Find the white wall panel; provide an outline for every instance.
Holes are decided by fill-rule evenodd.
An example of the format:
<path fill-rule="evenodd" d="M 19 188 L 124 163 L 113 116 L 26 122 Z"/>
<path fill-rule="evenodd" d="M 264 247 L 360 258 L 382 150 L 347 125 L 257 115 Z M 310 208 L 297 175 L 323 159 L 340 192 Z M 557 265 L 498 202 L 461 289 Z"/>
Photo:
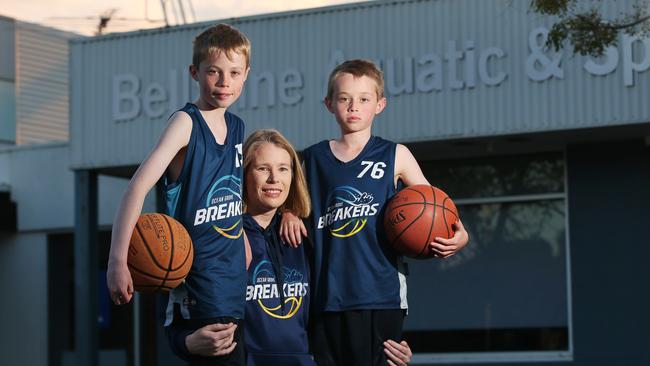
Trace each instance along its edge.
<path fill-rule="evenodd" d="M 49 141 L 64 141 L 68 139 L 69 117 L 69 52 L 68 41 L 74 34 L 23 22 L 16 22 L 15 37 L 16 73 L 16 82 L 15 86 L 16 94 L 16 144 L 39 143 Z"/>
<path fill-rule="evenodd" d="M 6 149 L 0 152 L 0 189 L 8 189 L 11 193 L 11 200 L 17 203 L 18 223 L 18 231 L 71 230 L 74 226 L 74 173 L 70 168 L 70 144 L 54 143 L 45 145 L 23 146 Z M 120 200 L 128 184 L 128 180 L 104 176 L 99 176 L 98 183 L 98 225 L 111 225 Z M 155 212 L 155 197 L 152 189 L 144 204 L 143 212 Z"/>
<path fill-rule="evenodd" d="M 650 73 L 645 66 L 635 73 L 634 85 L 624 85 L 624 60 L 650 61 L 650 42 L 635 41 L 635 49 L 624 54 L 624 38 L 618 43 L 619 60 L 614 71 L 606 76 L 596 76 L 586 71 L 583 65 L 590 59 L 565 51 L 559 55 L 563 77 L 550 77 L 540 81 L 533 80 L 525 65 L 532 56 L 542 61 L 542 71 L 551 69 L 543 63 L 557 56 L 547 50 L 532 52 L 543 43 L 541 39 L 530 47 L 529 36 L 537 28 L 550 26 L 550 20 L 530 12 L 527 1 L 491 0 L 405 0 L 401 1 L 379 1 L 226 20 L 244 31 L 253 43 L 252 69 L 244 93 L 232 110 L 244 118 L 248 132 L 263 127 L 278 128 L 299 148 L 337 135 L 337 126 L 321 102 L 325 92 L 324 80 L 339 56 L 346 59 L 362 57 L 380 61 L 390 85 L 387 110 L 376 119 L 375 133 L 402 142 L 423 141 L 530 133 L 645 123 L 650 121 L 647 90 L 650 86 Z M 73 41 L 73 104 L 72 133 L 80 136 L 73 140 L 73 167 L 80 168 L 138 164 L 155 143 L 170 114 L 188 99 L 187 89 L 195 91 L 194 83 L 187 76 L 187 66 L 190 62 L 192 37 L 216 21 L 186 26 L 135 32 Z M 142 105 L 144 91 L 155 83 L 165 90 L 165 101 L 153 106 L 163 111 L 154 116 L 148 115 L 141 108 L 136 116 L 121 121 L 111 109 L 119 94 L 112 83 L 125 74 L 139 83 L 138 92 L 121 91 Z M 301 87 L 286 92 L 289 97 L 300 95 L 298 103 L 282 103 L 280 82 L 284 74 L 293 70 L 302 77 Z M 630 6 L 631 2 L 606 2 L 606 10 L 613 14 Z M 434 75 L 426 74 L 432 63 L 426 59 L 439 59 L 441 71 Z M 490 57 L 481 68 L 481 57 L 492 51 L 503 55 Z M 429 82 L 436 77 L 442 78 L 440 88 L 432 88 Z M 500 73 L 506 75 L 500 84 L 489 81 Z M 268 95 L 269 78 L 275 85 L 272 95 Z M 401 91 L 395 89 L 410 82 L 414 84 Z M 123 100 L 123 109 L 128 111 L 130 105 Z"/>

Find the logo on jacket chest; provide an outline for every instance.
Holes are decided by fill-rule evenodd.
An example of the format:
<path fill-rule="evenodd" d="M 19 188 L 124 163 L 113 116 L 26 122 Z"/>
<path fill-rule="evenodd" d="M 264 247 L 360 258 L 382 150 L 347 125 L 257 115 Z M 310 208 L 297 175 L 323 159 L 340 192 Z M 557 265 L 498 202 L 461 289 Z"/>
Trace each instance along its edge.
<path fill-rule="evenodd" d="M 353 236 L 362 230 L 365 226 L 368 218 L 377 215 L 381 204 L 374 202 L 374 197 L 371 193 L 363 192 L 351 186 L 342 186 L 334 189 L 327 200 L 326 213 L 318 219 L 318 229 L 322 229 L 328 227 L 330 232 L 333 236 L 343 238 Z"/>
<path fill-rule="evenodd" d="M 255 268 L 251 276 L 251 284 L 247 285 L 246 297 L 246 301 L 256 301 L 259 307 L 267 314 L 272 317 L 280 319 L 287 319 L 293 317 L 298 311 L 303 303 L 303 299 L 308 293 L 309 289 L 309 285 L 303 273 L 295 269 L 284 266 L 282 269 L 283 275 L 283 284 L 281 289 L 284 299 L 284 304 L 279 304 L 281 297 L 272 264 L 267 260 L 262 260 Z"/>

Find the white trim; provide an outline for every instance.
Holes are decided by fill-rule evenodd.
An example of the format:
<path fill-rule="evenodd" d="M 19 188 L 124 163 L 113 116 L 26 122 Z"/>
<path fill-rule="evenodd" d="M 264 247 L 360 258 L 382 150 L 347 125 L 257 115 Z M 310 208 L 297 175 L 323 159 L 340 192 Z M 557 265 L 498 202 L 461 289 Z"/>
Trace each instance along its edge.
<path fill-rule="evenodd" d="M 546 362 L 569 361 L 573 361 L 573 357 L 572 352 L 561 351 L 543 352 L 491 352 L 459 353 L 436 354 L 434 353 L 417 353 L 413 355 L 411 362 L 412 365 L 423 364 L 445 364 L 482 363 L 503 363 L 526 362 Z"/>
<path fill-rule="evenodd" d="M 174 304 L 177 303 L 180 305 L 180 309 L 181 315 L 184 319 L 190 319 L 190 316 L 187 301 L 188 297 L 187 290 L 184 283 L 183 283 L 170 291 L 169 294 L 168 301 L 166 309 L 165 321 L 164 326 L 170 326 L 174 319 Z"/>
<path fill-rule="evenodd" d="M 568 165 L 566 147 L 563 152 L 564 166 L 564 193 L 566 197 L 565 200 L 565 245 L 567 292 L 567 307 L 568 349 L 571 354 L 573 354 L 573 340 L 572 297 L 572 281 L 570 241 L 569 228 L 570 230 L 569 213 L 569 194 Z"/>
<path fill-rule="evenodd" d="M 398 258 L 398 279 L 400 287 L 399 294 L 400 292 L 400 309 L 404 309 L 408 311 L 407 288 L 407 280 L 405 274 L 406 265 L 403 258 Z"/>
<path fill-rule="evenodd" d="M 567 194 L 564 191 L 559 193 L 534 194 L 488 197 L 476 198 L 458 199 L 454 199 L 454 203 L 458 206 L 498 203 L 524 202 L 535 201 L 565 199 Z"/>

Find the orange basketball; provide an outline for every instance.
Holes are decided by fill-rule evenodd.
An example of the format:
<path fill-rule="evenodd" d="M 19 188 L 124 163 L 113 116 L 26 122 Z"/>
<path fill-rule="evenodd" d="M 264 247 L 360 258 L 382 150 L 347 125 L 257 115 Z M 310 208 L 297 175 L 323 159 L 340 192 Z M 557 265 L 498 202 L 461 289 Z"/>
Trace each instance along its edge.
<path fill-rule="evenodd" d="M 155 213 L 145 213 L 140 216 L 134 229 L 130 242 L 127 264 L 132 277 L 135 290 L 142 292 L 154 292 L 158 291 L 167 292 L 181 283 L 187 275 L 192 265 L 193 259 L 193 247 L 189 234 L 182 224 L 167 215 Z"/>
<path fill-rule="evenodd" d="M 455 205 L 445 192 L 435 187 L 427 185 L 415 185 L 406 188 L 396 194 L 389 202 L 385 210 L 384 225 L 388 241 L 397 251 L 407 256 L 420 259 L 432 258 L 435 254 L 429 249 L 429 245 L 436 237 L 451 238 L 455 234 L 452 226 L 459 218 Z"/>

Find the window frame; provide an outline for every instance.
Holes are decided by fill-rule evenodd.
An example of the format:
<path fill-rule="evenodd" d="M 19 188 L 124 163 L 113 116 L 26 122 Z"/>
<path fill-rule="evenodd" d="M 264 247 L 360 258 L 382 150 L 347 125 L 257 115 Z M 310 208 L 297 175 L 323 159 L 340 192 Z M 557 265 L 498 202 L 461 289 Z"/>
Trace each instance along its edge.
<path fill-rule="evenodd" d="M 530 194 L 460 199 L 454 199 L 456 206 L 463 206 L 496 203 L 517 203 L 535 201 L 563 199 L 565 212 L 565 241 L 567 308 L 567 350 L 553 351 L 519 351 L 436 353 L 414 353 L 411 361 L 412 365 L 434 364 L 505 363 L 550 362 L 570 362 L 574 360 L 572 300 L 571 251 L 569 217 L 569 197 L 568 172 L 566 150 L 562 150 L 561 155 L 563 162 L 563 170 L 564 190 L 560 193 Z"/>

